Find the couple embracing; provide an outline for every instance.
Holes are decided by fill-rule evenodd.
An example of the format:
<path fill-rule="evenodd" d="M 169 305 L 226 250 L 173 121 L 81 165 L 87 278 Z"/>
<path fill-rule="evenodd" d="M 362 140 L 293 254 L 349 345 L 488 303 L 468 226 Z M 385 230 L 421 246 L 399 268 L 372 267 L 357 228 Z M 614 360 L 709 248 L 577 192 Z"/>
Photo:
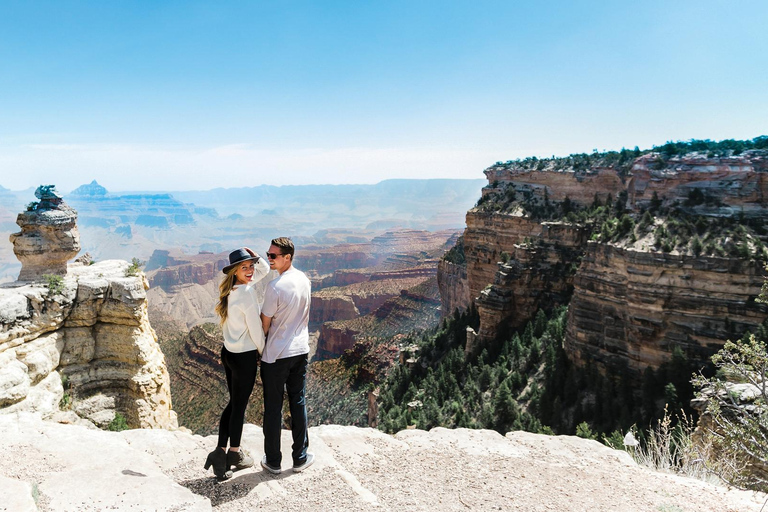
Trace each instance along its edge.
<path fill-rule="evenodd" d="M 281 474 L 281 435 L 283 392 L 287 392 L 291 417 L 293 472 L 301 472 L 313 463 L 314 455 L 308 452 L 308 429 L 305 399 L 305 386 L 309 347 L 308 325 L 311 287 L 305 274 L 292 266 L 295 246 L 288 237 L 273 239 L 267 253 L 268 263 L 247 247 L 239 249 L 229 254 L 229 265 L 222 270 L 226 275 L 220 287 L 220 300 L 215 309 L 221 319 L 224 343 L 221 353 L 230 399 L 221 416 L 217 448 L 207 455 L 205 470 L 212 466 L 217 479 L 224 480 L 232 476 L 231 469 L 238 470 L 253 466 L 253 459 L 240 447 L 245 411 L 254 385 L 260 359 L 264 399 L 264 417 L 263 421 L 264 453 L 260 465 L 271 474 Z M 253 285 L 265 277 L 271 268 L 280 275 L 268 284 L 261 308 Z"/>

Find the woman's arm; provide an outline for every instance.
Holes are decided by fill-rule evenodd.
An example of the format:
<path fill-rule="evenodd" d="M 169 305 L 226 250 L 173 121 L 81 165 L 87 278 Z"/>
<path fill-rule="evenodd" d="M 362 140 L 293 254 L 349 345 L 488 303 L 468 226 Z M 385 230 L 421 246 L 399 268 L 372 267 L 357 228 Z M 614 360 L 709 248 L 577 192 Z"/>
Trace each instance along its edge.
<path fill-rule="evenodd" d="M 254 261 L 254 275 L 251 282 L 257 282 L 264 278 L 269 272 L 270 268 L 268 263 L 266 262 L 266 258 L 261 257 L 256 253 L 246 246 L 245 249 L 250 255 L 259 258 Z"/>

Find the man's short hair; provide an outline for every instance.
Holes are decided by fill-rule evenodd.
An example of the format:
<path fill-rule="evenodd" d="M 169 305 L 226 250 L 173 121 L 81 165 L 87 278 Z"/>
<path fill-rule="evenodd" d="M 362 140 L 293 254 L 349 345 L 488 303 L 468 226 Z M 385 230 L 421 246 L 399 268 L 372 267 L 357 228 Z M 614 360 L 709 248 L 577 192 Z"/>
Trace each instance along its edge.
<path fill-rule="evenodd" d="M 291 260 L 293 260 L 295 250 L 294 245 L 291 239 L 287 237 L 279 237 L 271 241 L 271 244 L 279 248 L 280 248 L 282 254 L 291 254 Z"/>

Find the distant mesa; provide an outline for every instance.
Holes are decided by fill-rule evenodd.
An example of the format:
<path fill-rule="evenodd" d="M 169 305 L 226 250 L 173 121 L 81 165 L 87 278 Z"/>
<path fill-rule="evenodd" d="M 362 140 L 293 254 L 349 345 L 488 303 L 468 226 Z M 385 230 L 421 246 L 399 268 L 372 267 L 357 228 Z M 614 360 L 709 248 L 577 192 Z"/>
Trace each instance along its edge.
<path fill-rule="evenodd" d="M 245 217 L 243 215 L 235 213 L 233 213 L 226 218 L 229 220 L 234 220 L 232 221 L 243 220 Z"/>
<path fill-rule="evenodd" d="M 130 239 L 132 238 L 132 231 L 131 226 L 126 224 L 126 225 L 117 226 L 115 229 L 115 233 L 125 238 Z"/>
<path fill-rule="evenodd" d="M 99 196 L 106 196 L 108 193 L 107 189 L 102 186 L 98 184 L 96 180 L 94 180 L 89 184 L 82 185 L 76 189 L 72 191 L 70 195 L 77 196 L 88 196 L 92 197 Z"/>

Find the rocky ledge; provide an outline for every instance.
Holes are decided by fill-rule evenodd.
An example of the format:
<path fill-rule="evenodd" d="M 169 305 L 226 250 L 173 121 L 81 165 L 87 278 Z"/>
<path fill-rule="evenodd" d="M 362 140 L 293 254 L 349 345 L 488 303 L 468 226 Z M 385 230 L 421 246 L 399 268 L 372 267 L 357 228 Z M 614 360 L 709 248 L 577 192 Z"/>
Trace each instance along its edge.
<path fill-rule="evenodd" d="M 105 428 L 120 412 L 131 427 L 172 428 L 177 426 L 176 414 L 172 411 L 169 379 L 164 357 L 148 319 L 146 293 L 148 284 L 143 275 L 127 276 L 128 262 L 112 260 L 89 265 L 73 264 L 66 275 L 44 283 L 7 285 L 0 289 L 0 416 L 18 411 L 36 411 L 44 417 L 56 417 L 62 421 L 78 421 L 81 417 Z"/>
<path fill-rule="evenodd" d="M 368 428 L 329 425 L 310 428 L 311 449 L 316 455 L 316 463 L 301 474 L 290 471 L 290 431 L 283 431 L 283 474 L 274 477 L 258 467 L 237 472 L 231 480 L 219 483 L 202 466 L 207 452 L 215 445 L 215 440 L 178 431 L 156 430 L 96 431 L 77 426 L 44 422 L 34 415 L 23 413 L 0 417 L 0 430 L 5 456 L 25 463 L 0 465 L 0 508 L 20 512 L 46 510 L 147 510 L 168 511 L 301 510 L 312 511 L 355 510 L 426 510 L 615 511 L 691 510 L 716 512 L 759 511 L 766 495 L 732 490 L 695 480 L 652 471 L 636 465 L 627 453 L 611 449 L 595 441 L 565 436 L 548 436 L 512 431 L 504 437 L 494 431 L 461 429 L 405 430 L 393 436 Z M 243 445 L 252 448 L 255 460 L 260 459 L 263 439 L 260 427 L 246 424 Z"/>

